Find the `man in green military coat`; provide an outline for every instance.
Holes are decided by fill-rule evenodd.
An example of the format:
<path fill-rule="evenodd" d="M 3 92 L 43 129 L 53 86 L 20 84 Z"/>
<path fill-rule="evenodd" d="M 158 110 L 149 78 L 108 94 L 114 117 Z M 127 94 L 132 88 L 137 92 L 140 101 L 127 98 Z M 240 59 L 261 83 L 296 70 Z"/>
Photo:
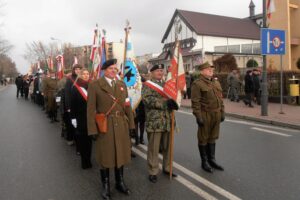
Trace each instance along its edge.
<path fill-rule="evenodd" d="M 146 81 L 142 90 L 142 97 L 145 108 L 146 118 L 145 125 L 148 138 L 148 149 L 147 156 L 149 179 L 151 182 L 156 183 L 157 181 L 157 175 L 159 171 L 159 161 L 158 157 L 160 144 L 162 144 L 163 164 L 163 173 L 167 175 L 170 173 L 169 156 L 170 147 L 169 142 L 170 136 L 171 118 L 171 114 L 172 110 L 178 110 L 178 105 L 172 99 L 168 99 L 163 93 L 163 87 L 165 83 L 162 79 L 164 74 L 164 65 L 155 65 L 150 69 L 151 75 L 151 80 Z M 176 174 L 172 174 L 173 178 L 177 176 Z"/>
<path fill-rule="evenodd" d="M 123 172 L 123 166 L 131 161 L 131 145 L 129 133 L 129 130 L 134 130 L 135 128 L 134 120 L 126 86 L 123 81 L 117 80 L 116 76 L 118 71 L 116 59 L 106 60 L 101 69 L 104 70 L 104 76 L 90 83 L 88 90 L 87 115 L 88 134 L 93 136 L 96 140 L 96 161 L 100 167 L 101 177 L 103 188 L 102 197 L 105 199 L 110 199 L 109 168 L 115 168 L 116 189 L 125 194 L 129 195 L 130 191 L 124 183 Z M 103 133 L 98 130 L 95 119 L 96 113 L 107 113 L 108 111 L 113 105 L 115 101 L 117 102 L 107 117 L 108 129 L 106 133 Z"/>
<path fill-rule="evenodd" d="M 47 111 L 52 123 L 54 122 L 58 122 L 57 117 L 57 110 L 56 97 L 58 80 L 56 79 L 55 72 L 53 71 L 50 72 L 50 76 L 49 78 L 45 78 L 43 84 L 43 94 L 46 99 L 47 99 L 46 104 L 46 111 Z"/>
<path fill-rule="evenodd" d="M 220 123 L 224 121 L 225 117 L 224 112 L 224 106 L 222 98 L 222 89 L 220 83 L 215 79 L 213 77 L 214 68 L 207 62 L 203 64 L 198 66 L 200 71 L 200 75 L 199 79 L 193 82 L 191 92 L 191 98 L 193 113 L 196 118 L 198 126 L 198 145 L 200 153 L 202 164 L 202 168 L 209 173 L 213 172 L 212 168 L 223 171 L 223 167 L 218 164 L 215 159 L 215 155 L 216 141 L 219 136 L 220 127 Z"/>

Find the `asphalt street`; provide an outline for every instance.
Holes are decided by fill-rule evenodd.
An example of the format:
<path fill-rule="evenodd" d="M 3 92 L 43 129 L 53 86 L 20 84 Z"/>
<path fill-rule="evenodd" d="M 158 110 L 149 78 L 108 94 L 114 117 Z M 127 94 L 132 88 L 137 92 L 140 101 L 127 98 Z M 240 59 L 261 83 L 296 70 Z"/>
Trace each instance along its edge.
<path fill-rule="evenodd" d="M 113 199 L 162 199 L 234 199 L 265 200 L 300 199 L 300 131 L 230 118 L 227 118 L 221 127 L 221 135 L 217 145 L 217 159 L 225 168 L 224 172 L 216 171 L 212 174 L 205 173 L 200 167 L 201 163 L 197 145 L 197 126 L 190 110 L 185 109 L 175 113 L 179 132 L 175 133 L 174 164 L 174 171 L 180 176 L 172 181 L 160 173 L 158 183 L 154 184 L 148 181 L 146 159 L 147 145 L 134 146 L 133 150 L 137 155 L 125 169 L 125 181 L 132 191 L 132 195 L 127 197 L 117 192 L 114 188 L 113 174 L 111 173 L 111 183 Z M 0 200 L 88 200 L 101 199 L 101 187 L 99 170 L 93 157 L 93 168 L 89 170 L 80 170 L 80 157 L 76 155 L 74 146 L 67 146 L 65 140 L 60 137 L 60 123 L 51 124 L 41 108 L 29 101 L 22 99 L 16 99 L 15 95 L 16 89 L 13 85 L 0 91 Z"/>

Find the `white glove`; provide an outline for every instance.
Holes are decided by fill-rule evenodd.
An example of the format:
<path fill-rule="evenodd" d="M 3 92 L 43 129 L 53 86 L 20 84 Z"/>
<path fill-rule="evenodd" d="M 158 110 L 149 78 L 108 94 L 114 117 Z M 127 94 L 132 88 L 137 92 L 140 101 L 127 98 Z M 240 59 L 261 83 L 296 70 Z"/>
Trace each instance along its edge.
<path fill-rule="evenodd" d="M 75 129 L 76 127 L 77 129 L 77 120 L 75 119 L 71 119 L 71 122 Z"/>

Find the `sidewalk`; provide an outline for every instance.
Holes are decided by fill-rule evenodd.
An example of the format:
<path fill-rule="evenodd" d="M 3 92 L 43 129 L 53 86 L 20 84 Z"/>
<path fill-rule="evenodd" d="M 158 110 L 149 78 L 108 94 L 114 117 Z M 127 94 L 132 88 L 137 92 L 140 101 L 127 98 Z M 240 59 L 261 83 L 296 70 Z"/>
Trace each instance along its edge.
<path fill-rule="evenodd" d="M 226 116 L 228 116 L 255 121 L 259 122 L 272 124 L 286 127 L 298 129 L 300 130 L 300 106 L 283 104 L 283 112 L 286 114 L 279 114 L 280 110 L 280 104 L 272 103 L 268 103 L 268 116 L 261 116 L 261 107 L 255 104 L 254 103 L 254 108 L 250 108 L 244 105 L 243 101 L 238 102 L 232 102 L 228 99 L 224 99 L 224 101 Z M 191 100 L 182 99 L 182 107 L 191 108 Z"/>

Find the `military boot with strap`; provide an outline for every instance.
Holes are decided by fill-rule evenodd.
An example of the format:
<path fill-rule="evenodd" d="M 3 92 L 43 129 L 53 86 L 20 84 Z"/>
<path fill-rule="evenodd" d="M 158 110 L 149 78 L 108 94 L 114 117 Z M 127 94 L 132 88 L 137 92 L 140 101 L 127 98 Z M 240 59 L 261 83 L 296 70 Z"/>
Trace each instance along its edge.
<path fill-rule="evenodd" d="M 102 195 L 103 199 L 108 200 L 110 199 L 110 187 L 109 174 L 109 170 L 108 168 L 106 169 L 102 169 L 100 170 L 101 176 L 101 180 L 103 188 Z"/>
<path fill-rule="evenodd" d="M 202 161 L 201 165 L 203 170 L 207 172 L 212 173 L 213 171 L 213 169 L 211 167 L 208 162 L 208 158 L 206 150 L 206 145 L 198 145 L 201 158 L 201 163 Z"/>
<path fill-rule="evenodd" d="M 212 168 L 213 167 L 215 169 L 222 171 L 224 171 L 224 168 L 216 162 L 215 156 L 215 152 L 216 144 L 214 143 L 208 143 L 207 146 L 208 162 Z"/>

